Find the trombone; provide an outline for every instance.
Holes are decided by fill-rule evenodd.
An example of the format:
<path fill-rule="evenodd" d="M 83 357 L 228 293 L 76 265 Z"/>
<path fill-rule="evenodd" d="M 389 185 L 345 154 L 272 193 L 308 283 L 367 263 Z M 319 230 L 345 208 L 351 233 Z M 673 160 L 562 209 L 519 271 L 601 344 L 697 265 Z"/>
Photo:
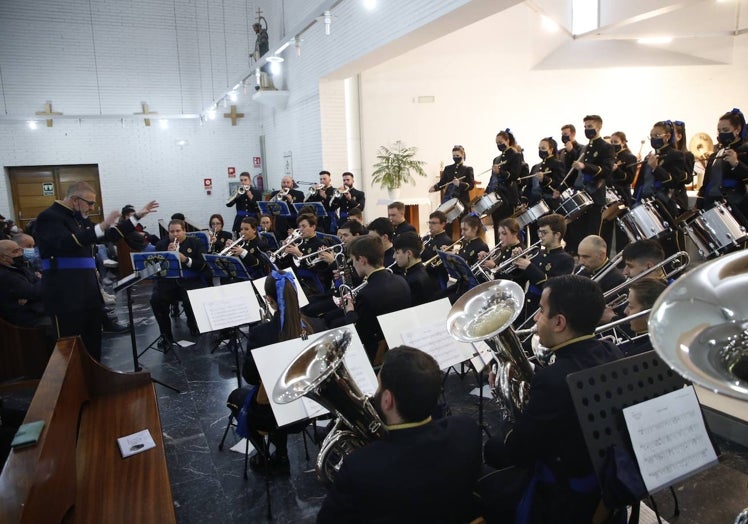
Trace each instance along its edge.
<path fill-rule="evenodd" d="M 436 268 L 442 265 L 442 261 L 438 254 L 438 251 L 449 252 L 447 251 L 453 250 L 456 245 L 462 243 L 464 239 L 464 235 L 455 242 L 449 246 L 442 250 L 436 250 L 437 254 L 432 257 L 422 264 L 426 267 Z"/>
<path fill-rule="evenodd" d="M 322 261 L 319 255 L 322 252 L 332 250 L 335 257 L 339 256 L 343 251 L 343 244 L 334 244 L 334 245 L 326 247 L 321 248 L 315 252 L 299 257 L 293 256 L 293 262 L 296 267 L 300 267 L 302 261 L 307 260 L 307 264 L 312 267 Z"/>
<path fill-rule="evenodd" d="M 501 245 L 494 247 L 488 254 L 488 255 L 471 266 L 471 272 L 478 278 L 482 278 L 487 281 L 495 279 L 496 275 L 513 272 L 517 267 L 514 262 L 520 258 L 526 257 L 533 260 L 541 251 L 541 241 L 538 241 L 533 244 L 521 252 L 509 258 L 494 268 L 486 268 L 482 265 L 488 260 L 493 260 L 495 263 L 497 252 L 500 257 Z"/>
<path fill-rule="evenodd" d="M 278 260 L 284 258 L 286 255 L 285 249 L 289 246 L 294 243 L 301 238 L 301 234 L 299 229 L 295 229 L 285 240 L 278 249 L 269 254 L 269 258 L 270 262 L 274 264 Z"/>
<path fill-rule="evenodd" d="M 232 242 L 227 246 L 220 252 L 217 254 L 220 256 L 226 256 L 235 246 L 242 247 L 244 246 L 245 242 L 243 237 L 241 237 L 236 240 Z"/>
<path fill-rule="evenodd" d="M 685 270 L 690 262 L 690 257 L 686 251 L 680 251 L 671 256 L 648 269 L 625 281 L 619 285 L 605 292 L 603 296 L 605 297 L 607 307 L 615 309 L 621 306 L 627 302 L 626 296 L 620 293 L 629 287 L 633 283 L 649 276 L 668 265 L 672 263 L 673 267 L 670 271 L 666 271 L 662 279 L 667 280 Z"/>

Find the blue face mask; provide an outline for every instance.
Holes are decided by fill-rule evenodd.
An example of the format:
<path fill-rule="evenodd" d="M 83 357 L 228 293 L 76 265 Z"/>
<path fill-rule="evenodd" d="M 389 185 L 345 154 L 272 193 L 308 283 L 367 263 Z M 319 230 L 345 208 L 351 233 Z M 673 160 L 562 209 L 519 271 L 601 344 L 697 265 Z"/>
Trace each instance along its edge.
<path fill-rule="evenodd" d="M 23 258 L 28 261 L 32 261 L 37 259 L 39 256 L 37 249 L 38 248 L 24 248 L 23 251 Z"/>

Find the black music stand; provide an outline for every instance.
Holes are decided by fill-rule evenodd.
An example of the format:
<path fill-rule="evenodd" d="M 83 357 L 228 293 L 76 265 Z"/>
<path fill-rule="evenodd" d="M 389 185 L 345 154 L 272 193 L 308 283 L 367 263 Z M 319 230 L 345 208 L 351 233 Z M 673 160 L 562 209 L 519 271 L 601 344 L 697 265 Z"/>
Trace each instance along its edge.
<path fill-rule="evenodd" d="M 233 282 L 249 280 L 251 277 L 238 256 L 204 255 L 206 262 L 212 270 L 215 277 Z M 240 346 L 241 338 L 246 336 L 236 327 L 232 327 L 229 331 L 219 330 L 219 338 L 211 349 L 210 353 L 213 353 L 222 346 L 225 340 L 228 340 L 227 344 L 232 348 Z"/>
<path fill-rule="evenodd" d="M 161 266 L 159 262 L 149 265 L 140 270 L 134 272 L 130 275 L 118 281 L 113 288 L 115 293 L 124 290 L 127 292 L 127 304 L 129 323 L 129 328 L 131 343 L 134 371 L 138 372 L 143 369 L 139 362 L 139 354 L 137 350 L 137 344 L 134 327 L 132 288 L 137 284 L 161 271 Z M 178 393 L 181 391 L 170 385 L 156 379 L 151 375 L 152 382 L 161 385 Z"/>
<path fill-rule="evenodd" d="M 622 410 L 625 408 L 679 389 L 689 383 L 665 364 L 653 350 L 638 355 L 622 359 L 567 375 L 567 382 L 592 464 L 602 486 L 604 462 L 609 449 L 614 446 L 630 453 L 631 457 L 635 460 Z M 634 510 L 638 513 L 638 504 Z"/>
<path fill-rule="evenodd" d="M 315 215 L 318 217 L 328 217 L 328 213 L 323 204 L 319 202 L 305 202 L 301 203 L 294 203 L 293 205 L 296 210 L 297 214 L 301 214 L 301 210 L 306 207 L 312 207 L 315 211 Z"/>
<path fill-rule="evenodd" d="M 272 252 L 272 251 L 276 251 L 279 247 L 279 243 L 274 233 L 267 231 L 259 231 L 258 233 L 260 237 L 266 241 L 268 245 L 268 250 Z"/>
<path fill-rule="evenodd" d="M 273 216 L 290 217 L 295 215 L 291 212 L 287 203 L 282 201 L 258 201 L 257 203 L 262 214 Z"/>

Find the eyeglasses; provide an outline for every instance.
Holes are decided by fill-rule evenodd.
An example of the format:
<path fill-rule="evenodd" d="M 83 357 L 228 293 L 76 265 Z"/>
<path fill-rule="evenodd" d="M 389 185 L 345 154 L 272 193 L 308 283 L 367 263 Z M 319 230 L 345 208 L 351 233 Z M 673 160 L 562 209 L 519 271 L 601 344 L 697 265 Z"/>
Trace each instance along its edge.
<path fill-rule="evenodd" d="M 78 196 L 77 199 L 84 202 L 89 206 L 91 207 L 95 206 L 96 202 L 97 201 L 90 201 Z"/>
<path fill-rule="evenodd" d="M 650 138 L 661 138 L 667 135 L 665 134 L 652 134 L 651 133 Z"/>
<path fill-rule="evenodd" d="M 539 236 L 543 236 L 553 233 L 549 230 L 540 230 L 540 228 L 537 232 Z"/>
<path fill-rule="evenodd" d="M 222 225 L 222 223 L 220 222 L 211 222 L 211 224 L 209 225 L 213 226 Z"/>

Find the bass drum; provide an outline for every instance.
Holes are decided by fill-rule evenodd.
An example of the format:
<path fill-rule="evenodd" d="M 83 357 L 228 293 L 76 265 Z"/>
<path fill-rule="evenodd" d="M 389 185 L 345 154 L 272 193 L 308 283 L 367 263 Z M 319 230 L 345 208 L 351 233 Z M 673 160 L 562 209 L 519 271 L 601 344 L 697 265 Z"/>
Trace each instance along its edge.
<path fill-rule="evenodd" d="M 558 208 L 554 211 L 564 217 L 570 222 L 580 217 L 587 208 L 593 204 L 593 201 L 589 194 L 582 190 L 576 191 L 571 189 L 567 189 L 561 194 L 562 201 Z"/>
<path fill-rule="evenodd" d="M 652 200 L 644 200 L 640 205 L 633 208 L 618 219 L 619 225 L 627 235 L 631 242 L 646 239 L 656 239 L 666 237 L 671 233 L 671 229 L 656 208 Z"/>
<path fill-rule="evenodd" d="M 715 257 L 727 252 L 741 248 L 748 238 L 745 229 L 732 215 L 729 207 L 723 202 L 713 208 L 699 214 L 688 222 L 685 231 L 694 243 L 700 254 L 706 258 Z"/>
<path fill-rule="evenodd" d="M 455 198 L 451 198 L 440 205 L 436 210 L 438 211 L 444 212 L 447 218 L 447 223 L 451 223 L 456 219 L 464 212 L 465 208 L 463 203 L 459 199 Z"/>
<path fill-rule="evenodd" d="M 472 204 L 472 211 L 476 213 L 479 216 L 490 215 L 500 207 L 502 206 L 503 200 L 498 193 L 495 192 L 486 194 L 479 198 Z"/>
<path fill-rule="evenodd" d="M 540 201 L 539 203 L 531 207 L 517 217 L 520 229 L 522 229 L 538 220 L 542 216 L 547 214 L 551 211 L 548 205 L 545 201 Z"/>

